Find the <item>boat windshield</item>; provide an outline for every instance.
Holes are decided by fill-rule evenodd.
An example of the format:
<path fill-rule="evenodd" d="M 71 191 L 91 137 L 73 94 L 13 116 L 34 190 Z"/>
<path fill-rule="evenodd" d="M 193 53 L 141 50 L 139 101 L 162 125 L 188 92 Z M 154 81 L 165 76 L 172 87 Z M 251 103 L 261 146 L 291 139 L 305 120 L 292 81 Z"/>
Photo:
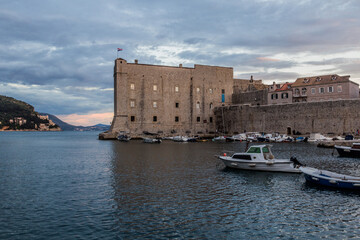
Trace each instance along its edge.
<path fill-rule="evenodd" d="M 258 147 L 250 147 L 248 151 L 246 152 L 249 153 L 261 153 L 260 148 Z"/>
<path fill-rule="evenodd" d="M 269 153 L 269 148 L 267 147 L 263 147 L 262 151 L 263 149 L 263 153 Z"/>

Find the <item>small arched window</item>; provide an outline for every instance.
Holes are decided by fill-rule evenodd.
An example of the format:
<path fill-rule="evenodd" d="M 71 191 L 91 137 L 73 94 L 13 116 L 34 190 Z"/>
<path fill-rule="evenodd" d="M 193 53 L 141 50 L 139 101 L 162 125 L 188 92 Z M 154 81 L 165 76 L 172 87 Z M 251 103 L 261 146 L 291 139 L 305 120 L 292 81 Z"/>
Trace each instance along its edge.
<path fill-rule="evenodd" d="M 200 104 L 199 100 L 196 104 L 196 108 L 199 109 L 200 109 Z"/>
<path fill-rule="evenodd" d="M 210 109 L 214 108 L 213 107 L 213 103 L 210 103 Z"/>

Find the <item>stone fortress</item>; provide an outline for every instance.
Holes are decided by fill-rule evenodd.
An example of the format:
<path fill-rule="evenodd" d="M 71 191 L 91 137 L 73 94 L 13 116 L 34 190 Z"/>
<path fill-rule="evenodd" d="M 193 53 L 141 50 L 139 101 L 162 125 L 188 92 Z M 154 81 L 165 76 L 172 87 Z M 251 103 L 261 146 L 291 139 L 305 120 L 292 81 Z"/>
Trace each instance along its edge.
<path fill-rule="evenodd" d="M 157 65 L 139 64 L 137 60 L 133 63 L 129 63 L 124 59 L 119 58 L 115 60 L 114 73 L 114 116 L 110 130 L 99 135 L 100 139 L 113 139 L 120 133 L 126 133 L 133 137 L 139 137 L 149 134 L 164 136 L 187 135 L 205 135 L 234 134 L 246 131 L 292 133 L 308 134 L 314 132 L 339 134 L 355 132 L 360 128 L 360 110 L 359 85 L 351 81 L 349 76 L 328 75 L 303 78 L 299 78 L 293 83 L 265 85 L 261 80 L 254 80 L 252 76 L 250 80 L 233 78 L 233 68 L 216 66 L 196 65 L 192 68 L 184 67 L 180 63 L 177 67 Z"/>

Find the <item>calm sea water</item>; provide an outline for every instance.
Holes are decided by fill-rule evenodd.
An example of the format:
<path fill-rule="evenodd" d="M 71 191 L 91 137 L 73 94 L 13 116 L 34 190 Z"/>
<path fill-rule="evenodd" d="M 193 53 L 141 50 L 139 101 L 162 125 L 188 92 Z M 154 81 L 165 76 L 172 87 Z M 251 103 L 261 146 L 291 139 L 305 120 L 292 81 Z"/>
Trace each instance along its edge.
<path fill-rule="evenodd" d="M 0 137 L 0 239 L 209 239 L 315 239 L 322 238 L 339 239 L 358 238 L 360 234 L 360 194 L 312 187 L 307 185 L 302 175 L 292 174 L 252 172 L 224 169 L 223 164 L 213 156 L 223 150 L 243 151 L 245 147 L 245 143 L 184 143 L 164 142 L 158 145 L 145 144 L 139 141 L 124 143 L 116 141 L 98 141 L 96 132 L 1 132 Z M 320 149 L 312 144 L 274 144 L 273 151 L 275 156 L 285 158 L 295 156 L 306 165 L 360 176 L 359 159 L 338 158 L 336 154 L 332 156 L 333 149 Z"/>

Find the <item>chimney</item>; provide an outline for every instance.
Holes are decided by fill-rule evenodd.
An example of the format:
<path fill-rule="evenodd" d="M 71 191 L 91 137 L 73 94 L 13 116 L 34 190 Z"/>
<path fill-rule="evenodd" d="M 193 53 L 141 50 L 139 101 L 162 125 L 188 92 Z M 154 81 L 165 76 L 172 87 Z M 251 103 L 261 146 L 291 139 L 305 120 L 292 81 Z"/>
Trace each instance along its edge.
<path fill-rule="evenodd" d="M 252 84 L 253 80 L 253 76 L 251 75 L 250 81 Z"/>
<path fill-rule="evenodd" d="M 138 60 L 136 58 L 135 60 L 135 64 L 138 64 Z"/>

